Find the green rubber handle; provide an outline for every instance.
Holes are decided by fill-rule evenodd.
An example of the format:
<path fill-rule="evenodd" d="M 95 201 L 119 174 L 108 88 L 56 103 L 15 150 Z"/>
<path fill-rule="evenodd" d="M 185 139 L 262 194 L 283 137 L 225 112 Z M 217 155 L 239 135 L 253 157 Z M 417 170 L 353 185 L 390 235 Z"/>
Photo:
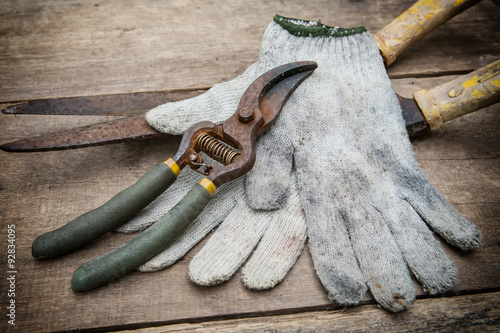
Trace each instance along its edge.
<path fill-rule="evenodd" d="M 35 239 L 32 245 L 32 255 L 36 258 L 53 258 L 62 256 L 92 242 L 94 240 L 124 223 L 131 218 L 150 203 L 168 188 L 177 178 L 176 174 L 164 163 L 160 163 L 145 174 L 134 184 L 120 192 L 103 205 L 95 209 L 84 214 L 58 229 L 51 231 L 40 236 Z"/>
<path fill-rule="evenodd" d="M 74 272 L 71 284 L 72 289 L 79 292 L 92 290 L 102 286 L 117 278 L 124 275 L 149 260 L 164 249 L 192 223 L 210 201 L 211 195 L 206 188 L 197 183 L 171 210 L 154 224 L 139 235 L 111 251 L 83 265 Z"/>

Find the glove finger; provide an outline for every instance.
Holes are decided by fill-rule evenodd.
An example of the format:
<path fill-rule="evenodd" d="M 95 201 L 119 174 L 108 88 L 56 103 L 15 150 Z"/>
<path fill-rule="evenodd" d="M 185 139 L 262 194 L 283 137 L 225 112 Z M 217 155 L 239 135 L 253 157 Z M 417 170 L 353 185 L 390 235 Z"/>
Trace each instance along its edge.
<path fill-rule="evenodd" d="M 272 212 L 273 217 L 258 246 L 248 261 L 242 269 L 242 280 L 245 286 L 250 289 L 261 290 L 272 288 L 283 280 L 302 252 L 307 236 L 307 230 L 305 218 L 299 199 L 296 182 L 293 182 L 291 195 L 286 201 L 282 209 Z"/>
<path fill-rule="evenodd" d="M 309 244 L 315 267 L 325 288 L 329 291 L 331 299 L 343 305 L 354 305 L 363 299 L 367 285 L 375 300 L 383 307 L 394 312 L 401 311 L 410 307 L 414 300 L 416 292 L 408 269 L 401 252 L 388 227 L 385 220 L 392 216 L 382 216 L 383 212 L 390 211 L 394 207 L 387 207 L 386 202 L 392 202 L 394 197 L 386 187 L 376 195 L 366 191 L 367 186 L 384 175 L 370 179 L 364 176 L 363 169 L 364 165 L 351 160 L 351 156 L 340 154 L 333 156 L 324 155 L 322 163 L 306 156 L 307 152 L 297 152 L 297 163 L 301 168 L 298 174 L 304 195 L 303 204 L 308 222 Z M 311 177 L 316 163 L 332 166 L 332 171 L 325 178 Z M 328 163 L 332 159 L 338 161 L 348 161 L 349 169 L 335 169 L 335 161 Z M 333 202 L 345 202 L 337 207 L 331 208 Z M 386 201 L 378 202 L 373 200 L 381 197 Z"/>
<path fill-rule="evenodd" d="M 452 205 L 448 203 L 436 189 L 430 183 L 426 182 L 414 190 L 418 193 L 407 197 L 408 201 L 426 223 L 449 243 L 463 250 L 470 250 L 478 247 L 481 242 L 481 234 L 479 230 L 475 225 L 460 214 Z"/>
<path fill-rule="evenodd" d="M 341 305 L 356 305 L 364 298 L 367 289 L 364 278 L 358 265 L 354 251 L 352 247 L 342 215 L 332 207 L 332 205 L 327 206 L 303 205 L 306 214 L 308 233 L 308 245 L 316 272 L 320 280 L 327 291 L 329 299 Z"/>
<path fill-rule="evenodd" d="M 250 206 L 255 209 L 271 210 L 279 208 L 284 204 L 289 194 L 289 188 L 292 166 L 293 147 L 290 139 L 287 135 L 286 131 L 282 131 L 283 128 L 277 123 L 261 136 L 256 145 L 256 161 L 254 166 L 248 174 L 246 185 L 247 201 Z"/>
<path fill-rule="evenodd" d="M 163 269 L 172 265 L 180 259 L 193 247 L 226 218 L 236 204 L 235 197 L 243 197 L 244 193 L 243 179 L 239 179 L 220 187 L 208 205 L 191 225 L 180 235 L 164 250 L 150 260 L 139 267 L 138 270 L 142 272 L 151 272 Z"/>
<path fill-rule="evenodd" d="M 252 65 L 242 74 L 233 80 L 215 85 L 205 93 L 196 97 L 182 101 L 163 104 L 149 111 L 146 115 L 147 122 L 158 131 L 169 134 L 179 135 L 183 134 L 185 130 L 195 123 L 202 121 L 210 121 L 214 123 L 219 124 L 231 116 L 235 112 L 240 99 L 248 86 L 260 75 L 262 70 L 261 65 L 257 62 Z"/>
<path fill-rule="evenodd" d="M 364 207 L 357 205 L 343 212 L 355 253 L 372 295 L 381 306 L 393 312 L 398 312 L 409 308 L 415 299 L 416 293 L 409 271 L 400 250 L 384 220 L 387 216 L 383 217 L 375 207 L 371 206 Z"/>
<path fill-rule="evenodd" d="M 343 197 L 335 195 L 332 190 L 343 188 L 338 181 L 343 180 L 342 170 L 333 168 L 335 156 L 329 155 L 329 159 L 318 161 L 317 157 L 309 156 L 305 153 L 302 160 L 300 154 L 294 156 L 297 165 L 302 167 L 297 169 L 297 174 L 301 203 L 304 210 L 307 223 L 309 249 L 317 275 L 327 292 L 330 300 L 341 305 L 357 305 L 365 296 L 367 289 L 366 282 L 358 264 L 354 250 L 352 246 L 344 219 L 337 206 Z M 332 166 L 333 170 L 329 174 L 332 178 L 328 179 L 318 176 L 314 177 L 315 173 L 314 164 Z"/>
<path fill-rule="evenodd" d="M 481 239 L 481 235 L 479 230 L 476 226 L 461 215 L 453 206 L 448 203 L 438 191 L 430 182 L 418 165 L 410 149 L 405 151 L 406 158 L 396 157 L 391 149 L 375 149 L 373 152 L 384 169 L 388 170 L 394 183 L 399 189 L 399 196 L 408 201 L 415 210 L 421 217 L 432 229 L 438 233 L 449 243 L 463 250 L 468 250 L 476 248 L 480 245 Z M 401 164 L 405 160 L 407 164 Z"/>
<path fill-rule="evenodd" d="M 257 212 L 253 210 L 243 201 L 239 201 L 234 208 L 201 250 L 192 260 L 189 266 L 189 276 L 194 283 L 204 286 L 210 286 L 220 284 L 230 279 L 241 266 L 245 262 L 259 242 L 271 219 L 271 213 L 267 212 Z"/>
<path fill-rule="evenodd" d="M 397 219 L 398 223 L 387 223 L 390 229 L 403 254 L 408 267 L 416 278 L 423 286 L 424 291 L 434 294 L 443 292 L 453 287 L 458 277 L 458 270 L 450 258 L 444 251 L 427 226 L 421 218 L 406 201 L 402 201 L 399 206 Z M 394 221 L 392 218 L 387 220 Z"/>

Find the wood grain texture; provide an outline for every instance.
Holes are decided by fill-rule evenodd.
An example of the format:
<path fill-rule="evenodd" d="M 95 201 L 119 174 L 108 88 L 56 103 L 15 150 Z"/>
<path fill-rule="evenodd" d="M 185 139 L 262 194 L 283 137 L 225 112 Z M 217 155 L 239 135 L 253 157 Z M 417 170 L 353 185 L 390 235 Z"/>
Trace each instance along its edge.
<path fill-rule="evenodd" d="M 0 12 L 0 71 L 2 77 L 0 84 L 0 101 L 5 102 L 41 98 L 187 89 L 200 89 L 233 78 L 257 60 L 262 34 L 274 15 L 278 13 L 284 16 L 321 20 L 325 24 L 344 27 L 365 26 L 374 34 L 408 8 L 414 1 L 336 1 L 316 0 L 304 5 L 303 1 L 295 0 L 286 2 L 229 0 L 222 3 L 196 0 L 156 1 L 115 0 L 103 2 L 85 0 L 77 1 L 24 1 L 4 0 Z M 389 71 L 392 77 L 404 77 L 470 70 L 483 66 L 500 56 L 500 45 L 494 42 L 500 39 L 500 23 L 495 5 L 488 1 L 484 1 L 457 16 L 403 53 Z"/>
<path fill-rule="evenodd" d="M 242 319 L 185 324 L 180 324 L 135 330 L 126 332 L 142 333 L 169 332 L 202 332 L 206 333 L 215 332 L 221 333 L 230 332 L 274 332 L 278 333 L 321 332 L 389 332 L 393 331 L 402 332 L 454 332 L 458 331 L 475 332 L 493 332 L 497 331 L 500 318 L 500 293 L 495 293 L 449 298 L 422 299 L 413 307 L 412 311 L 396 314 L 387 313 L 372 305 L 342 310 L 309 312 L 298 314 Z"/>
<path fill-rule="evenodd" d="M 57 260 L 35 261 L 30 254 L 30 245 L 35 236 L 54 228 L 103 203 L 114 194 L 132 183 L 154 164 L 163 160 L 175 151 L 179 142 L 179 137 L 168 137 L 149 141 L 128 143 L 69 151 L 26 154 L 13 154 L 1 153 L 0 165 L 1 175 L 0 208 L 3 220 L 2 230 L 5 234 L 7 224 L 15 224 L 17 229 L 19 268 L 19 329 L 24 332 L 53 331 L 68 329 L 103 327 L 139 327 L 220 317 L 253 316 L 263 313 L 280 314 L 315 309 L 339 309 L 337 305 L 330 303 L 314 273 L 309 253 L 305 252 L 284 282 L 271 291 L 261 292 L 249 291 L 242 286 L 238 275 L 222 286 L 211 288 L 201 288 L 190 283 L 187 277 L 187 265 L 203 244 L 198 246 L 172 268 L 156 273 L 147 274 L 135 272 L 108 286 L 90 293 L 76 294 L 70 290 L 70 276 L 78 266 L 122 243 L 131 236 L 118 234 L 111 234 L 78 252 Z M 443 245 L 460 269 L 460 282 L 450 295 L 483 290 L 497 289 L 500 275 L 498 243 L 500 238 L 498 230 L 500 188 L 499 169 L 500 144 L 497 132 L 500 119 L 498 105 L 451 122 L 441 132 L 422 137 L 413 142 L 418 160 L 431 181 L 455 207 L 480 227 L 484 236 L 484 245 L 478 250 L 467 254 Z M 53 116 L 5 116 L 0 124 L 0 142 L 17 137 L 101 121 L 103 117 Z M 430 87 L 451 78 L 393 80 L 396 91 L 408 95 L 415 88 Z M 368 294 L 364 303 L 374 303 Z"/>
<path fill-rule="evenodd" d="M 310 311 L 341 310 L 338 306 L 329 302 L 314 272 L 308 250 L 303 253 L 285 281 L 272 290 L 263 292 L 249 291 L 242 286 L 238 275 L 223 285 L 212 288 L 201 288 L 191 283 L 187 276 L 188 263 L 204 244 L 199 244 L 172 268 L 156 273 L 133 273 L 105 287 L 92 292 L 77 294 L 70 290 L 71 275 L 78 266 L 122 243 L 131 236 L 112 233 L 77 252 L 57 260 L 38 261 L 31 258 L 30 247 L 34 238 L 103 203 L 120 190 L 130 185 L 152 166 L 168 157 L 178 148 L 179 137 L 170 137 L 69 151 L 22 154 L 0 153 L 0 272 L 2 296 L 7 289 L 6 278 L 7 225 L 15 223 L 17 252 L 16 327 L 8 326 L 5 314 L 8 298 L 0 297 L 1 314 L 0 331 L 27 332 L 97 329 L 129 329 L 190 322 L 198 330 L 224 318 L 257 317 L 248 322 L 222 323 L 225 330 L 266 327 L 294 331 L 282 320 L 268 315 L 294 314 L 297 327 L 327 330 L 330 319 L 345 331 L 371 328 L 380 330 L 418 330 L 420 326 L 451 331 L 472 328 L 498 330 L 498 295 L 500 276 L 500 232 L 500 169 L 499 104 L 447 123 L 442 130 L 414 140 L 413 145 L 419 162 L 431 181 L 459 211 L 479 226 L 484 236 L 482 248 L 467 254 L 442 244 L 460 269 L 460 283 L 444 298 L 418 300 L 414 309 L 395 317 L 378 308 L 368 294 L 363 302 L 368 305 L 348 309 L 343 313 L 320 313 L 320 321 L 311 320 Z M 409 6 L 413 1 L 314 1 L 260 2 L 162 1 L 20 1 L 6 0 L 0 8 L 0 79 L 0 104 L 47 97 L 80 96 L 148 91 L 174 91 L 177 99 L 235 76 L 257 59 L 261 35 L 274 13 L 321 20 L 328 24 L 344 26 L 366 25 L 370 31 L 377 31 Z M 419 89 L 428 89 L 457 77 L 448 74 L 463 73 L 490 62 L 500 55 L 498 11 L 491 1 L 485 0 L 438 29 L 403 54 L 389 70 L 396 91 L 406 97 Z M 24 116 L 0 115 L 0 143 L 114 119 L 110 116 Z M 191 328 L 179 326 L 180 331 Z"/>

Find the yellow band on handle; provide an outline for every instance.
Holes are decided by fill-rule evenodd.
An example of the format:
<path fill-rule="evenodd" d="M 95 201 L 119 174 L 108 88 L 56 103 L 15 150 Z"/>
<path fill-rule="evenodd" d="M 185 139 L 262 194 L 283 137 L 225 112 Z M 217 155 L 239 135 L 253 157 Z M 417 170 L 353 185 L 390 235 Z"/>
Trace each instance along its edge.
<path fill-rule="evenodd" d="M 179 167 L 175 161 L 171 158 L 170 158 L 162 163 L 166 164 L 165 165 L 169 167 L 172 171 L 177 177 L 179 175 L 181 171 Z"/>
<path fill-rule="evenodd" d="M 201 180 L 199 184 L 205 188 L 212 196 L 216 189 L 216 187 L 212 181 L 207 178 L 205 178 Z"/>

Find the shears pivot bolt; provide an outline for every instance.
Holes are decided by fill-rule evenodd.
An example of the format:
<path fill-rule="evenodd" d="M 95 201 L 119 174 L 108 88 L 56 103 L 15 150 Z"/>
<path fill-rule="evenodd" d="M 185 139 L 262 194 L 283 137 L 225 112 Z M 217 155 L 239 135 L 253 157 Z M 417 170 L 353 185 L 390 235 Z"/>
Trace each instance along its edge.
<path fill-rule="evenodd" d="M 254 113 L 251 107 L 244 107 L 240 109 L 238 113 L 238 117 L 239 121 L 243 123 L 247 123 L 251 122 L 254 118 Z"/>

